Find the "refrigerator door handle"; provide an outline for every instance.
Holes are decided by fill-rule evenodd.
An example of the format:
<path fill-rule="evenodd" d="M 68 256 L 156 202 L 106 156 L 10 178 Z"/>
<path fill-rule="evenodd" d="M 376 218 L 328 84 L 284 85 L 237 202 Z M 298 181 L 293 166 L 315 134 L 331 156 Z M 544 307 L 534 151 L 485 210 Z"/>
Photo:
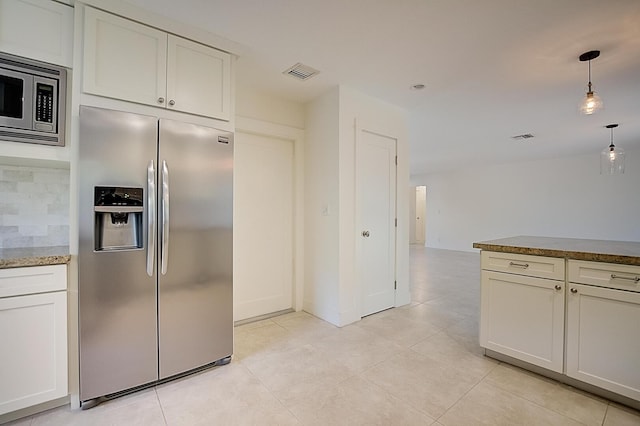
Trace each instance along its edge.
<path fill-rule="evenodd" d="M 162 167 L 162 183 L 161 181 L 162 189 L 162 223 L 161 246 L 161 252 L 160 256 L 161 260 L 161 272 L 163 275 L 167 273 L 168 257 L 169 233 L 169 175 L 168 166 L 166 160 L 163 160 Z"/>
<path fill-rule="evenodd" d="M 152 159 L 149 163 L 147 170 L 147 262 L 146 271 L 149 276 L 153 276 L 153 272 L 155 253 L 156 229 L 156 200 L 155 169 L 154 162 Z"/>

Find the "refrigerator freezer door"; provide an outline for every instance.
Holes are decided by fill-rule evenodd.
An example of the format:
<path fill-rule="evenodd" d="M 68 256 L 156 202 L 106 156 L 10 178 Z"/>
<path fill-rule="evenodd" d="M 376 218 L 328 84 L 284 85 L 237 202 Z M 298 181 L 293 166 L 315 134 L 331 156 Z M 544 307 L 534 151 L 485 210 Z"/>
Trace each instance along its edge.
<path fill-rule="evenodd" d="M 87 107 L 80 107 L 79 165 L 79 240 L 78 273 L 80 353 L 80 400 L 84 401 L 130 388 L 157 380 L 157 340 L 156 275 L 151 266 L 152 277 L 147 274 L 149 241 L 148 229 L 154 229 L 154 224 L 148 224 L 148 205 L 144 205 L 143 224 L 143 248 L 131 250 L 94 251 L 94 227 L 96 222 L 94 208 L 94 186 L 138 187 L 143 189 L 145 203 L 147 202 L 148 184 L 147 172 L 150 161 L 156 161 L 157 133 L 157 118 Z"/>
<path fill-rule="evenodd" d="M 231 355 L 233 347 L 232 275 L 233 145 L 231 134 L 213 129 L 167 120 L 160 120 L 159 143 L 159 164 L 166 160 L 168 181 L 161 184 L 170 188 L 169 225 L 168 234 L 162 233 L 160 239 L 169 237 L 168 252 L 160 255 L 166 259 L 166 274 L 159 274 L 159 370 L 161 379 L 208 364 Z"/>

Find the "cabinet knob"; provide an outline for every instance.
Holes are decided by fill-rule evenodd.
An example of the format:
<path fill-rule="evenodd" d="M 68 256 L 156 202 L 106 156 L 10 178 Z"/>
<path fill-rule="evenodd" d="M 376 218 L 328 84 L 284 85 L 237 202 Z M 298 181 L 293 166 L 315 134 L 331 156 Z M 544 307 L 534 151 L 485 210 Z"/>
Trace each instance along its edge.
<path fill-rule="evenodd" d="M 170 100 L 169 103 L 170 106 L 174 106 L 175 105 L 175 101 L 174 100 Z"/>
<path fill-rule="evenodd" d="M 559 290 L 558 291 L 562 289 L 562 286 L 560 285 L 555 285 L 555 290 Z"/>
<path fill-rule="evenodd" d="M 362 236 L 365 237 L 369 237 L 370 235 L 369 231 L 367 230 L 363 231 L 362 232 Z"/>
<path fill-rule="evenodd" d="M 157 101 L 157 102 L 161 104 L 165 102 L 165 99 L 163 97 L 159 97 Z"/>
<path fill-rule="evenodd" d="M 571 288 L 571 293 L 576 294 L 578 291 L 576 288 Z"/>

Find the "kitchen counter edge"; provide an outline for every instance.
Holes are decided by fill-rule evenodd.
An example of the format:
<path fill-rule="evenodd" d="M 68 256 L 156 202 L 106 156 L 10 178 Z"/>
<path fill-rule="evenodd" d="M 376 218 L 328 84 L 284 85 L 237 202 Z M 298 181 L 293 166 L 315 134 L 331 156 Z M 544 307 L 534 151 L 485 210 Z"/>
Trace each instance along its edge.
<path fill-rule="evenodd" d="M 541 256 L 590 261 L 640 266 L 640 242 L 633 242 L 598 240 L 588 240 L 564 238 L 521 236 L 473 243 L 474 248 L 488 251 Z"/>
<path fill-rule="evenodd" d="M 8 248 L 0 249 L 0 269 L 17 268 L 22 267 L 42 266 L 64 264 L 68 264 L 71 258 L 68 246 L 56 246 L 54 247 L 40 247 L 18 248 Z"/>

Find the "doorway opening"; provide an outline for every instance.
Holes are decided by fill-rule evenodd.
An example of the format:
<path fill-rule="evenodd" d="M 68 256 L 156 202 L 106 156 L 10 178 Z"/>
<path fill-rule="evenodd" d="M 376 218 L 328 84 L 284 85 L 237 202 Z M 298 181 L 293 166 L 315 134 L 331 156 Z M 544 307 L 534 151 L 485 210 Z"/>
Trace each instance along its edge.
<path fill-rule="evenodd" d="M 426 241 L 426 186 L 416 186 L 411 188 L 410 198 L 411 202 L 410 211 L 410 244 L 420 245 L 424 246 Z"/>

